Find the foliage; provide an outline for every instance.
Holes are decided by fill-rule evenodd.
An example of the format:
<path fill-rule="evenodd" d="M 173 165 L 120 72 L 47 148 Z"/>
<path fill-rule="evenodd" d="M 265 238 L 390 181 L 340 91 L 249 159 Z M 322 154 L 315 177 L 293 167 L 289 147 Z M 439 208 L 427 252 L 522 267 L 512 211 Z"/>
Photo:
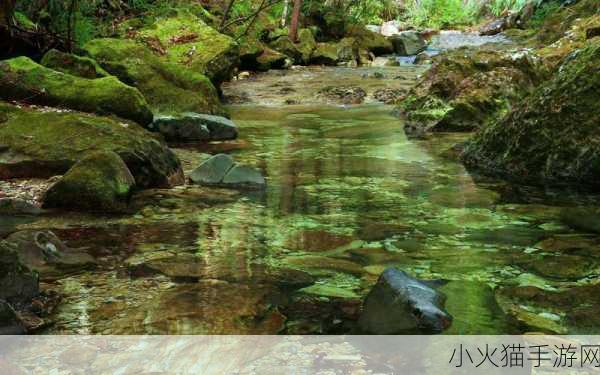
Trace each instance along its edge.
<path fill-rule="evenodd" d="M 537 8 L 528 25 L 531 28 L 539 28 L 544 22 L 548 16 L 556 12 L 560 9 L 561 5 L 559 0 L 555 0 L 546 2 Z"/>
<path fill-rule="evenodd" d="M 468 25 L 474 23 L 477 15 L 477 2 L 473 0 L 468 1 L 465 5 L 462 0 L 410 0 L 407 5 L 407 15 L 410 22 L 418 26 L 425 26 L 435 28 L 442 28 L 452 26 Z"/>

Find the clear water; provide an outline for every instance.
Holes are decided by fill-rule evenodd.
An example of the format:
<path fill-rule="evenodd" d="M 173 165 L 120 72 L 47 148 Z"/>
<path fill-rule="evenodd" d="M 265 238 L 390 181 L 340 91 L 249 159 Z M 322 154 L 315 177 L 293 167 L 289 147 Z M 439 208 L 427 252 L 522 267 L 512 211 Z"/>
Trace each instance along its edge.
<path fill-rule="evenodd" d="M 425 140 L 407 140 L 400 120 L 390 114 L 392 107 L 374 103 L 355 106 L 326 105 L 313 98 L 318 85 L 345 84 L 367 86 L 369 93 L 386 81 L 362 78 L 371 69 L 345 70 L 324 68 L 279 75 L 271 73 L 225 87 L 226 94 L 249 92 L 255 103 L 230 107 L 233 119 L 240 127 L 240 140 L 211 146 L 191 145 L 177 149 L 188 172 L 210 153 L 228 152 L 239 162 L 259 167 L 269 180 L 265 192 L 243 192 L 187 186 L 176 189 L 144 192 L 135 199 L 136 215 L 121 217 L 50 215 L 29 223 L 16 223 L 16 228 L 51 228 L 71 246 L 87 246 L 99 261 L 99 268 L 49 283 L 66 295 L 47 333 L 162 334 L 330 333 L 351 332 L 361 301 L 384 268 L 394 266 L 421 278 L 445 280 L 446 307 L 455 319 L 449 333 L 600 332 L 600 321 L 586 318 L 586 306 L 571 302 L 597 291 L 598 236 L 571 230 L 561 215 L 567 207 L 589 204 L 595 197 L 511 186 L 495 180 L 475 180 L 448 150 L 469 136 L 462 134 L 440 134 Z M 286 289 L 271 273 L 276 269 L 294 279 L 293 268 L 313 274 L 317 284 L 301 290 Z M 156 264 L 162 273 L 132 279 L 128 273 L 134 264 Z M 293 94 L 306 105 L 282 105 L 281 81 L 295 88 Z M 420 72 L 403 67 L 395 73 L 415 78 Z M 591 299 L 588 310 L 597 307 Z"/>

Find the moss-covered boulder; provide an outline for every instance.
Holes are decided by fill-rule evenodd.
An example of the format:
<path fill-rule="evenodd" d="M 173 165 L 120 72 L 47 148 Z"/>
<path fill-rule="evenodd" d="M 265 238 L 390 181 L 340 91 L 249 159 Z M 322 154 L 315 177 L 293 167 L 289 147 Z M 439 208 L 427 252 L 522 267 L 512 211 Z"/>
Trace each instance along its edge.
<path fill-rule="evenodd" d="M 474 167 L 485 173 L 503 176 L 521 181 L 560 183 L 570 183 L 592 186 L 600 186 L 600 112 L 597 107 L 600 102 L 600 75 L 598 69 L 600 61 L 600 37 L 592 40 L 586 47 L 571 54 L 565 59 L 556 76 L 550 81 L 540 86 L 513 111 L 501 120 L 478 132 L 465 148 L 463 159 L 467 166 Z"/>
<path fill-rule="evenodd" d="M 115 119 L 74 112 L 63 112 L 44 110 L 22 109 L 0 102 L 0 112 L 5 115 L 6 120 L 0 124 L 0 179 L 38 177 L 44 178 L 65 173 L 89 151 L 113 151 L 121 157 L 133 175 L 139 188 L 174 186 L 183 182 L 183 174 L 179 160 L 171 150 L 148 131 L 133 123 L 128 123 Z"/>
<path fill-rule="evenodd" d="M 288 36 L 282 36 L 278 38 L 270 44 L 270 47 L 294 59 L 295 63 L 304 65 L 309 64 L 313 51 L 317 48 L 317 44 L 314 38 L 313 32 L 309 29 L 301 29 L 298 33 L 298 41 L 296 42 L 291 41 Z"/>
<path fill-rule="evenodd" d="M 86 79 L 50 69 L 38 64 L 26 57 L 19 57 L 13 59 L 0 62 L 0 99 L 12 101 L 24 101 L 30 103 L 53 106 L 100 114 L 111 114 L 143 124 L 149 124 L 152 120 L 153 116 L 145 99 L 138 90 L 125 84 L 114 77 L 108 77 L 96 79 Z"/>
<path fill-rule="evenodd" d="M 143 44 L 130 40 L 104 38 L 91 40 L 84 47 L 85 51 L 101 65 L 107 71 L 117 77 L 122 81 L 139 89 L 155 112 L 164 113 L 176 113 L 189 111 L 222 115 L 226 112 L 221 105 L 217 90 L 207 77 L 179 64 L 175 64 L 165 61 L 158 56 Z"/>
<path fill-rule="evenodd" d="M 330 65 L 332 66 L 345 63 L 356 62 L 357 66 L 360 63 L 359 48 L 358 44 L 354 38 L 345 38 L 336 43 L 317 43 L 316 47 L 312 54 L 310 62 L 311 64 L 324 65 Z"/>
<path fill-rule="evenodd" d="M 97 62 L 90 58 L 67 53 L 52 49 L 45 54 L 41 60 L 40 64 L 48 68 L 75 76 L 92 79 L 97 78 L 109 77 L 111 75 L 99 66 Z"/>
<path fill-rule="evenodd" d="M 286 55 L 276 51 L 266 46 L 264 50 L 256 59 L 256 69 L 259 71 L 267 71 L 270 69 L 281 69 L 286 67 L 291 59 Z"/>
<path fill-rule="evenodd" d="M 220 33 L 208 25 L 201 19 L 190 13 L 183 11 L 176 16 L 157 20 L 153 25 L 138 32 L 136 39 L 147 44 L 158 52 L 161 58 L 177 66 L 203 74 L 210 78 L 217 85 L 231 78 L 235 67 L 238 65 L 239 51 L 237 43 L 230 37 Z"/>
<path fill-rule="evenodd" d="M 61 179 L 51 186 L 45 194 L 43 200 L 43 208 L 60 208 L 84 211 L 113 212 L 119 212 L 126 209 L 131 194 L 135 185 L 135 181 L 128 168 L 119 155 L 112 151 L 97 151 L 89 154 L 75 164 Z"/>
<path fill-rule="evenodd" d="M 240 70 L 256 70 L 257 66 L 257 58 L 264 53 L 265 49 L 265 45 L 261 41 L 254 37 L 245 37 L 240 40 L 240 50 L 239 54 L 240 62 Z"/>
<path fill-rule="evenodd" d="M 337 65 L 338 61 L 337 46 L 333 43 L 317 43 L 317 48 L 313 51 L 310 62 L 311 64 L 320 65 L 327 65 L 332 66 Z"/>
<path fill-rule="evenodd" d="M 394 53 L 394 48 L 392 42 L 382 35 L 371 31 L 362 26 L 352 26 L 347 29 L 346 35 L 355 39 L 359 45 L 361 49 L 367 50 L 376 55 L 390 54 Z"/>
<path fill-rule="evenodd" d="M 483 127 L 508 112 L 511 108 L 534 88 L 544 77 L 538 68 L 537 60 L 526 51 L 504 52 L 481 49 L 462 48 L 433 57 L 434 63 L 430 69 L 424 73 L 420 80 L 398 107 L 400 113 L 405 120 L 406 134 L 418 136 L 430 131 L 470 131 Z"/>

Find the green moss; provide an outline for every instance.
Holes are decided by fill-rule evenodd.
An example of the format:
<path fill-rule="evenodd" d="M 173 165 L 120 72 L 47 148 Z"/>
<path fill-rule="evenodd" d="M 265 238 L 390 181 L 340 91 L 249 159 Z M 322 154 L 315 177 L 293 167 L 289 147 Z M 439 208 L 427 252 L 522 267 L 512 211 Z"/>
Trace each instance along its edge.
<path fill-rule="evenodd" d="M 43 67 L 26 57 L 19 57 L 13 59 L 0 62 L 0 98 L 7 100 L 13 100 L 72 109 L 93 113 L 104 114 L 112 114 L 144 124 L 152 122 L 152 114 L 145 99 L 138 90 L 123 83 L 114 77 L 108 77 L 97 79 L 87 79 L 74 76 Z"/>
<path fill-rule="evenodd" d="M 287 35 L 278 38 L 270 44 L 271 48 L 292 58 L 298 64 L 309 64 L 313 52 L 317 46 L 316 42 L 312 33 L 309 29 L 301 29 L 298 33 L 298 42 L 296 43 L 292 42 Z"/>
<path fill-rule="evenodd" d="M 48 68 L 68 74 L 84 78 L 88 78 L 90 79 L 107 77 L 111 75 L 99 66 L 97 62 L 90 58 L 62 52 L 54 49 L 52 49 L 45 54 L 40 63 L 42 65 Z"/>
<path fill-rule="evenodd" d="M 312 55 L 310 62 L 311 64 L 324 65 L 336 65 L 338 61 L 338 48 L 336 44 L 330 43 L 318 43 L 316 48 Z"/>
<path fill-rule="evenodd" d="M 256 65 L 257 70 L 262 71 L 266 71 L 270 69 L 278 69 L 284 67 L 286 64 L 286 62 L 289 57 L 270 48 L 266 47 L 263 53 L 256 58 L 257 66 Z"/>
<path fill-rule="evenodd" d="M 379 33 L 375 33 L 363 27 L 363 26 L 354 25 L 347 28 L 346 36 L 353 37 L 357 42 L 360 48 L 367 50 L 376 55 L 390 54 L 394 52 L 393 44 L 385 37 Z"/>
<path fill-rule="evenodd" d="M 44 197 L 44 207 L 51 208 L 57 207 L 88 211 L 119 212 L 126 208 L 135 183 L 133 176 L 119 155 L 111 151 L 96 151 L 87 155 L 73 166 L 64 176 L 47 191 Z"/>
<path fill-rule="evenodd" d="M 97 61 L 102 67 L 125 83 L 132 85 L 139 89 L 149 103 L 154 112 L 165 113 L 195 112 L 222 115 L 227 114 L 220 102 L 217 91 L 213 85 L 207 77 L 190 69 L 164 61 L 154 54 L 143 45 L 132 40 L 125 40 L 105 38 L 92 40 L 83 47 L 87 53 Z"/>
<path fill-rule="evenodd" d="M 22 109 L 5 104 L 4 111 L 8 119 L 0 127 L 0 144 L 4 146 L 0 151 L 0 178 L 47 177 L 64 173 L 79 160 L 88 151 L 113 151 L 123 159 L 134 176 L 138 187 L 161 187 L 170 186 L 181 182 L 183 178 L 179 160 L 164 144 L 154 138 L 153 134 L 133 123 L 126 123 L 120 120 L 75 112 L 58 112 L 46 110 Z"/>

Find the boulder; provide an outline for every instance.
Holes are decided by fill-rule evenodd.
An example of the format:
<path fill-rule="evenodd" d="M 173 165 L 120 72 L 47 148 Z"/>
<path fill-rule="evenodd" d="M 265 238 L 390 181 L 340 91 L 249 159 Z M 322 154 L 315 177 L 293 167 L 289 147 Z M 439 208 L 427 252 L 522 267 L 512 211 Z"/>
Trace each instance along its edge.
<path fill-rule="evenodd" d="M 372 334 L 396 334 L 441 332 L 450 326 L 452 318 L 444 309 L 445 296 L 421 281 L 410 276 L 404 272 L 394 268 L 388 268 L 382 273 L 377 282 L 364 301 L 363 311 L 359 319 L 359 325 L 363 331 Z"/>
<path fill-rule="evenodd" d="M 239 65 L 239 45 L 230 37 L 220 33 L 208 25 L 201 19 L 194 15 L 186 12 L 179 12 L 175 17 L 160 18 L 153 24 L 148 27 L 138 31 L 135 38 L 158 52 L 160 59 L 168 62 L 180 68 L 205 75 L 217 86 L 222 82 L 229 80 L 233 75 L 235 67 Z"/>
<path fill-rule="evenodd" d="M 0 241 L 0 300 L 8 301 L 10 303 L 20 303 L 30 300 L 39 294 L 38 275 L 22 262 L 17 248 L 10 247 L 6 242 Z"/>
<path fill-rule="evenodd" d="M 528 51 L 504 52 L 471 48 L 459 48 L 433 57 L 433 65 L 422 76 L 398 107 L 399 112 L 405 121 L 405 131 L 412 136 L 420 136 L 430 131 L 470 131 L 488 126 L 492 122 L 506 113 L 525 96 L 531 92 L 537 84 L 545 78 L 535 58 Z"/>
<path fill-rule="evenodd" d="M 310 64 L 319 65 L 324 65 L 333 66 L 337 65 L 338 61 L 338 49 L 335 43 L 317 43 L 317 47 L 313 52 L 310 60 Z"/>
<path fill-rule="evenodd" d="M 40 207 L 32 203 L 16 198 L 0 198 L 0 215 L 39 215 L 42 211 Z"/>
<path fill-rule="evenodd" d="M 266 181 L 260 172 L 254 168 L 242 165 L 237 165 L 229 155 L 223 154 L 218 154 L 205 161 L 191 173 L 190 178 L 192 182 L 204 185 L 229 187 L 238 188 L 262 188 L 266 186 Z"/>
<path fill-rule="evenodd" d="M 271 69 L 281 69 L 285 68 L 289 65 L 291 65 L 287 62 L 292 60 L 286 55 L 276 51 L 266 46 L 264 50 L 256 59 L 256 69 L 259 71 L 267 71 Z"/>
<path fill-rule="evenodd" d="M 425 40 L 418 32 L 414 31 L 405 31 L 398 34 L 391 36 L 390 40 L 394 48 L 395 53 L 401 56 L 412 56 L 424 51 L 427 45 Z"/>
<path fill-rule="evenodd" d="M 20 335 L 26 333 L 26 331 L 23 325 L 19 319 L 17 314 L 13 308 L 9 303 L 5 301 L 0 299 L 0 335 Z"/>
<path fill-rule="evenodd" d="M 119 155 L 131 172 L 139 188 L 160 187 L 170 187 L 183 182 L 183 174 L 180 163 L 175 154 L 149 132 L 138 125 L 76 112 L 60 112 L 32 109 L 21 109 L 11 105 L 0 103 L 0 113 L 4 113 L 8 119 L 0 126 L 0 178 L 46 178 L 66 173 L 87 151 L 113 151 Z"/>
<path fill-rule="evenodd" d="M 507 21 L 507 17 L 503 17 L 491 21 L 485 24 L 479 28 L 479 35 L 489 36 L 498 34 L 505 30 L 508 26 Z"/>
<path fill-rule="evenodd" d="M 375 58 L 371 64 L 372 67 L 381 67 L 398 66 L 400 65 L 397 59 L 393 57 L 390 57 L 380 56 Z"/>
<path fill-rule="evenodd" d="M 397 34 L 400 33 L 401 29 L 403 28 L 401 22 L 393 20 L 394 21 L 388 21 L 383 23 L 381 27 L 379 32 L 383 35 L 387 37 L 389 37 Z"/>
<path fill-rule="evenodd" d="M 164 115 L 155 117 L 154 121 L 150 126 L 151 130 L 159 132 L 169 141 L 219 141 L 235 139 L 238 135 L 237 127 L 232 121 L 224 117 L 202 114 L 188 112 L 175 116 L 170 116 Z"/>
<path fill-rule="evenodd" d="M 103 68 L 123 82 L 137 88 L 144 96 L 154 112 L 166 114 L 179 113 L 189 111 L 222 115 L 226 113 L 220 102 L 217 90 L 208 77 L 187 67 L 172 63 L 155 55 L 149 48 L 142 44 L 131 40 L 105 38 L 91 40 L 84 47 L 85 52 L 96 60 Z"/>
<path fill-rule="evenodd" d="M 598 61 L 600 61 L 600 42 L 592 40 L 586 47 L 569 55 L 553 79 L 537 88 L 534 93 L 517 105 L 515 109 L 502 119 L 478 132 L 465 148 L 463 158 L 465 164 L 482 172 L 535 183 L 544 182 L 558 184 L 576 184 L 580 186 L 600 186 L 600 113 L 597 106 L 600 101 L 600 76 L 598 72 Z"/>
<path fill-rule="evenodd" d="M 0 98 L 9 101 L 25 101 L 29 103 L 60 107 L 98 114 L 113 114 L 126 119 L 132 120 L 144 125 L 152 122 L 152 113 L 145 99 L 138 90 L 123 83 L 114 77 L 109 77 L 94 79 L 89 79 L 78 77 L 53 70 L 38 64 L 26 57 L 19 57 L 13 59 L 0 62 Z"/>
<path fill-rule="evenodd" d="M 239 70 L 247 70 L 251 71 L 258 70 L 258 65 L 257 58 L 262 55 L 265 51 L 266 46 L 262 42 L 256 38 L 250 37 L 245 37 L 240 39 L 240 63 Z"/>
<path fill-rule="evenodd" d="M 298 33 L 298 41 L 296 42 L 291 41 L 288 36 L 282 36 L 273 41 L 270 45 L 271 48 L 292 58 L 296 64 L 301 64 L 305 65 L 309 63 L 313 52 L 318 47 L 311 30 L 307 29 L 301 29 Z"/>
<path fill-rule="evenodd" d="M 98 212 L 119 212 L 126 209 L 135 184 L 135 179 L 119 155 L 112 151 L 98 151 L 87 154 L 79 161 L 59 180 L 48 189 L 43 198 L 43 208 L 60 208 L 74 210 Z"/>
<path fill-rule="evenodd" d="M 357 26 L 350 26 L 347 31 L 346 35 L 355 39 L 361 49 L 364 49 L 372 53 L 377 56 L 380 55 L 390 54 L 394 52 L 393 44 L 384 36 L 378 33 L 373 32 L 361 26 L 355 25 Z"/>
<path fill-rule="evenodd" d="M 52 49 L 45 54 L 41 60 L 40 64 L 50 69 L 79 77 L 91 79 L 107 77 L 111 75 L 99 66 L 100 65 L 94 60 L 88 57 L 84 57 Z"/>
<path fill-rule="evenodd" d="M 7 237 L 5 241 L 6 246 L 14 251 L 18 256 L 19 261 L 26 268 L 36 272 L 42 280 L 54 280 L 67 274 L 74 272 L 78 272 L 95 267 L 96 261 L 91 255 L 80 249 L 69 248 L 51 231 L 26 230 L 14 233 Z"/>

